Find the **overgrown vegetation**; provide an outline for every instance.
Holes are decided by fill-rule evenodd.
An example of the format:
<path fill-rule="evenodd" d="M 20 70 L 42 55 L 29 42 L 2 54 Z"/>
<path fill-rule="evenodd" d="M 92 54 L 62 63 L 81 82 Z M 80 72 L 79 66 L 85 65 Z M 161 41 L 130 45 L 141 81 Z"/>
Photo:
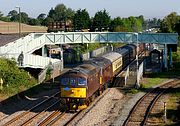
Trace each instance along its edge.
<path fill-rule="evenodd" d="M 21 69 L 18 68 L 15 61 L 13 60 L 6 59 L 4 58 L 0 58 L 0 78 L 2 78 L 3 82 L 2 86 L 2 90 L 0 90 L 0 95 L 13 96 L 11 95 L 17 94 L 17 93 L 25 90 L 35 85 L 37 82 L 32 76 L 28 74 L 25 70 Z"/>

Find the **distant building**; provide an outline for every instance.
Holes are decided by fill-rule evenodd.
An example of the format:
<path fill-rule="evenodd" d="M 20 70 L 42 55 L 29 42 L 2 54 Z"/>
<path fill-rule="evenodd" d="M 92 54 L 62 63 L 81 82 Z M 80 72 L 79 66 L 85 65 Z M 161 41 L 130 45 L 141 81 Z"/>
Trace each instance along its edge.
<path fill-rule="evenodd" d="M 73 31 L 72 22 L 73 21 L 69 20 L 67 21 L 61 21 L 53 22 L 49 22 L 48 27 L 48 32 L 52 32 L 65 31 Z"/>

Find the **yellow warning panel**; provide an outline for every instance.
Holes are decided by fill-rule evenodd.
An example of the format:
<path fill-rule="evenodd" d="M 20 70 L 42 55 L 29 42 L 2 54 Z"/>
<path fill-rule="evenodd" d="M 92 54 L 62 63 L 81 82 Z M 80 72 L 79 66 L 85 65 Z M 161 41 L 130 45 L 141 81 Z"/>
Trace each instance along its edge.
<path fill-rule="evenodd" d="M 78 98 L 86 98 L 86 88 L 70 88 L 64 87 L 66 88 L 61 88 L 61 97 L 65 97 Z"/>

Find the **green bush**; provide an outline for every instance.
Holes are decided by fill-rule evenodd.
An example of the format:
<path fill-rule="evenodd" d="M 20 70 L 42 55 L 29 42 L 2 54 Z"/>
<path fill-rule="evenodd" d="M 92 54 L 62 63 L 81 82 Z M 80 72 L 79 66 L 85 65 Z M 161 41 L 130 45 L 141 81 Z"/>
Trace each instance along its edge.
<path fill-rule="evenodd" d="M 38 82 L 24 70 L 23 69 L 19 69 L 15 61 L 16 60 L 11 60 L 3 58 L 0 58 L 0 78 L 4 79 L 3 80 L 3 90 L 0 91 L 1 94 L 5 94 L 9 96 L 25 90 L 33 86 Z"/>

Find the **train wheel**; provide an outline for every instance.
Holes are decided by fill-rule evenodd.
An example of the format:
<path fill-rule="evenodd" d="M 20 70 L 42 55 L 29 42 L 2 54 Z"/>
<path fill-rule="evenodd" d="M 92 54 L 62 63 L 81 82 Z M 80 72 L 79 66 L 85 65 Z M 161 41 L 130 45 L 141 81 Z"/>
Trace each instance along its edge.
<path fill-rule="evenodd" d="M 96 96 L 95 95 L 94 93 L 91 98 L 91 102 L 94 101 Z"/>
<path fill-rule="evenodd" d="M 86 105 L 89 106 L 90 102 L 89 98 L 86 102 Z"/>
<path fill-rule="evenodd" d="M 108 86 L 107 82 L 104 86 L 104 90 L 105 90 L 109 87 Z"/>
<path fill-rule="evenodd" d="M 102 95 L 103 92 L 102 89 L 99 89 L 98 93 L 99 92 L 98 94 L 100 95 L 98 96 Z"/>

